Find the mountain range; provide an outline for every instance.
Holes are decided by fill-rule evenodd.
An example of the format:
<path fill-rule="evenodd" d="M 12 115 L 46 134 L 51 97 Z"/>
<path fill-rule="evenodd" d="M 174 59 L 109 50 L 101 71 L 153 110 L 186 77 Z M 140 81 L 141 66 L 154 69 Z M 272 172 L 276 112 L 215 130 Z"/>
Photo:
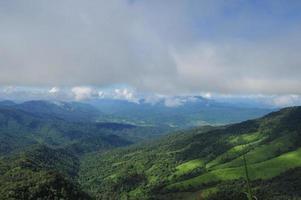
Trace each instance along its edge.
<path fill-rule="evenodd" d="M 301 193 L 299 189 L 301 184 L 300 179 L 296 178 L 301 174 L 301 142 L 301 107 L 291 107 L 272 112 L 265 116 L 236 123 L 208 123 L 202 126 L 191 127 L 179 122 L 176 128 L 163 123 L 154 126 L 155 121 L 145 123 L 134 123 L 134 117 L 129 115 L 127 119 L 116 114 L 123 110 L 130 114 L 129 106 L 134 114 L 136 109 L 144 110 L 146 116 L 154 116 L 155 111 L 148 113 L 147 109 L 155 108 L 170 114 L 175 109 L 184 113 L 199 108 L 194 103 L 177 107 L 167 108 L 163 105 L 150 105 L 116 101 L 110 103 L 116 105 L 111 107 L 115 111 L 110 113 L 95 103 L 32 101 L 21 103 L 2 101 L 0 106 L 0 197 L 5 200 L 22 199 L 96 199 L 106 199 L 110 200 L 121 199 L 145 200 L 150 199 L 166 200 L 171 199 L 246 199 L 247 186 L 249 182 L 253 195 L 258 199 L 301 199 Z M 215 108 L 221 111 L 231 108 L 216 104 L 206 106 L 198 102 L 202 110 Z M 248 169 L 249 179 L 246 179 L 245 167 Z M 131 118 L 132 123 L 123 123 Z M 235 112 L 242 112 L 239 107 Z M 118 102 L 121 107 L 115 107 Z"/>
<path fill-rule="evenodd" d="M 109 116 L 114 116 L 116 120 L 121 119 L 125 122 L 129 122 L 144 125 L 156 125 L 161 124 L 173 127 L 183 128 L 205 125 L 217 125 L 240 122 L 246 120 L 262 116 L 274 110 L 270 108 L 257 107 L 253 107 L 242 105 L 241 106 L 228 103 L 217 102 L 214 100 L 208 99 L 198 96 L 189 96 L 187 97 L 174 97 L 169 104 L 166 103 L 166 99 L 154 102 L 150 102 L 146 99 L 141 99 L 137 102 L 131 102 L 126 100 L 110 99 L 96 99 L 87 101 L 85 102 L 99 109 L 102 113 L 106 114 L 106 119 Z"/>

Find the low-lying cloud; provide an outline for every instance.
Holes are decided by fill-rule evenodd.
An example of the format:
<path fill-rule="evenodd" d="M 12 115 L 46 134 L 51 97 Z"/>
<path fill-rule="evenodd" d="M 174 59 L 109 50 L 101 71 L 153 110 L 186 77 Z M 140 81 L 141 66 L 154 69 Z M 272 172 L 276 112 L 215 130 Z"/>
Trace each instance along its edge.
<path fill-rule="evenodd" d="M 138 104 L 143 103 L 154 105 L 162 102 L 167 107 L 178 107 L 190 102 L 194 102 L 198 101 L 198 97 L 202 97 L 206 99 L 219 102 L 232 104 L 238 106 L 263 107 L 276 107 L 276 108 L 301 105 L 301 95 L 232 95 L 216 93 L 202 93 L 191 95 L 167 95 L 152 93 L 141 93 L 132 88 L 124 86 L 104 88 L 98 88 L 85 86 L 67 87 L 59 88 L 61 87 L 19 87 L 10 86 L 6 87 L 0 87 L 0 101 L 5 100 L 12 100 L 18 102 L 33 100 L 68 101 L 80 101 L 109 99 L 114 100 L 122 100 Z"/>

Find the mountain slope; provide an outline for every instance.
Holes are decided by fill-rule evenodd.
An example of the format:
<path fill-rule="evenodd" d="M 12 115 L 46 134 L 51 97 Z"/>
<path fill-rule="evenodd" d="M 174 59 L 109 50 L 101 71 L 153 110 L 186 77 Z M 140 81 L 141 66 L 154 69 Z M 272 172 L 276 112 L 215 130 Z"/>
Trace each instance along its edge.
<path fill-rule="evenodd" d="M 19 108 L 19 106 L 24 106 L 24 104 L 17 104 L 0 106 L 0 156 L 21 150 L 27 146 L 35 144 L 45 144 L 54 147 L 66 148 L 80 154 L 95 151 L 111 149 L 117 147 L 124 146 L 143 140 L 153 139 L 172 130 L 169 126 L 138 126 L 130 124 L 111 122 L 75 121 L 60 116 L 58 111 L 51 115 L 47 102 L 34 101 L 27 103 L 25 103 L 26 105 L 30 104 L 32 106 L 26 108 L 35 107 L 30 112 Z M 38 111 L 35 110 L 42 106 L 46 103 L 46 107 Z M 60 110 L 60 112 L 64 112 L 68 113 L 69 111 Z M 41 117 L 42 113 L 47 113 L 45 116 Z"/>
<path fill-rule="evenodd" d="M 69 121 L 94 121 L 98 119 L 99 117 L 103 115 L 99 110 L 92 106 L 91 105 L 77 102 L 61 102 L 57 101 L 53 102 L 49 101 L 36 100 L 34 101 L 28 101 L 18 104 L 14 104 L 6 107 L 10 107 L 16 109 L 17 109 L 33 114 L 38 117 L 43 118 L 54 118 L 61 119 Z M 8 104 L 7 102 L 6 105 Z"/>
<path fill-rule="evenodd" d="M 178 97 L 173 101 L 178 102 L 178 104 L 172 105 L 168 105 L 162 100 L 155 103 L 149 103 L 146 99 L 141 99 L 138 103 L 130 102 L 125 100 L 109 99 L 97 99 L 84 102 L 86 103 L 78 102 L 44 101 L 40 100 L 27 101 L 22 103 L 15 103 L 11 101 L 4 101 L 0 102 L 0 108 L 6 108 L 17 109 L 34 115 L 43 119 L 54 118 L 74 122 L 112 122 L 134 124 L 138 125 L 165 126 L 180 128 L 191 127 L 210 124 L 224 124 L 238 122 L 262 116 L 271 111 L 271 109 L 257 108 L 253 108 L 241 106 L 241 107 L 225 103 L 218 103 L 213 100 L 197 97 Z"/>
<path fill-rule="evenodd" d="M 0 110 L 0 199 L 15 200 L 24 199 L 65 199 L 67 200 L 80 199 L 84 200 L 92 198 L 89 195 L 82 191 L 77 182 L 80 163 L 79 158 L 84 154 L 97 151 L 107 151 L 118 147 L 130 145 L 135 141 L 155 137 L 161 134 L 162 127 L 142 127 L 126 124 L 103 122 L 76 121 L 60 118 L 55 115 L 48 115 L 45 117 L 40 117 L 41 113 L 36 113 L 34 109 L 30 112 L 17 108 L 6 103 Z"/>
<path fill-rule="evenodd" d="M 249 167 L 250 175 L 256 196 L 260 199 L 265 196 L 256 183 L 267 190 L 270 199 L 276 199 L 280 196 L 285 197 L 296 196 L 301 199 L 299 190 L 294 191 L 290 189 L 290 193 L 273 193 L 277 187 L 283 179 L 284 173 L 288 176 L 288 181 L 294 178 L 288 174 L 289 170 L 296 169 L 295 173 L 299 173 L 301 165 L 301 107 L 293 107 L 272 113 L 260 119 L 246 121 L 241 123 L 217 128 L 205 127 L 177 133 L 160 141 L 106 153 L 90 155 L 81 161 L 80 180 L 84 188 L 99 199 L 112 199 L 112 194 L 117 194 L 117 198 L 146 199 L 188 199 L 192 198 L 213 199 L 223 196 L 223 199 L 238 199 L 244 197 L 245 186 L 242 181 L 245 176 L 242 155 L 245 154 Z M 278 180 L 272 185 L 268 184 L 271 179 Z M 298 181 L 294 180 L 292 187 L 297 187 Z M 264 180 L 258 184 L 258 180 Z"/>
<path fill-rule="evenodd" d="M 27 150 L 21 154 L 2 158 L 0 161 L 0 198 L 4 200 L 37 199 L 61 199 L 72 200 L 74 199 L 85 200 L 93 199 L 84 192 L 80 190 L 79 186 L 72 179 L 77 173 L 78 163 L 78 159 L 70 154 L 69 152 L 62 150 L 57 150 L 44 146 L 39 145 Z"/>
<path fill-rule="evenodd" d="M 13 108 L 0 108 L 0 141 L 1 145 L 0 150 L 0 155 L 5 155 L 14 151 L 22 150 L 26 146 L 39 143 L 49 145 L 55 147 L 69 147 L 71 150 L 75 145 L 77 151 L 84 149 L 87 151 L 93 150 L 93 151 L 131 144 L 131 142 L 113 133 L 117 132 L 110 129 L 100 127 L 96 123 L 72 122 L 60 119 L 49 117 L 47 119 L 38 117 L 34 114 Z"/>

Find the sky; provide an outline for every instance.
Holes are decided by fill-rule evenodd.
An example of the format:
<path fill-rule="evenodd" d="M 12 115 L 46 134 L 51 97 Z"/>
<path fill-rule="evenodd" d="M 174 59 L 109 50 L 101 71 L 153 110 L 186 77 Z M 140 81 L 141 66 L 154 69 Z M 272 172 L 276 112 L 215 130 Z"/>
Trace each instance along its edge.
<path fill-rule="evenodd" d="M 301 36 L 301 1 L 297 0 L 170 0 L 91 0 L 87 1 L 75 0 L 10 0 L 0 2 L 0 97 L 14 90 L 27 95 L 40 93 L 47 96 L 57 94 L 68 87 L 69 92 L 58 95 L 62 98 L 72 93 L 76 100 L 97 96 L 101 98 L 103 90 L 111 90 L 112 94 L 134 99 L 132 92 L 126 92 L 122 89 L 124 85 L 138 93 L 149 93 L 167 95 L 202 94 L 216 94 L 216 96 L 271 96 L 278 98 L 277 102 L 299 102 L 301 91 Z M 116 93 L 116 85 L 121 85 L 120 91 Z"/>

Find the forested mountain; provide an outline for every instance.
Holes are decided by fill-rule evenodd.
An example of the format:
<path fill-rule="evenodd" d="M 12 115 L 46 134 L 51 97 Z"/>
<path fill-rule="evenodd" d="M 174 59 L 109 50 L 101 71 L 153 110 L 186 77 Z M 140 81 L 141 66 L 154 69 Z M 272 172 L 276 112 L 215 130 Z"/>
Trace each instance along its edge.
<path fill-rule="evenodd" d="M 55 147 L 60 147 L 71 148 L 77 151 L 88 151 L 92 150 L 94 151 L 119 146 L 127 145 L 131 143 L 130 141 L 113 133 L 116 132 L 106 128 L 99 128 L 98 124 L 80 122 L 76 123 L 54 118 L 41 119 L 41 118 L 26 112 L 9 108 L 0 109 L 0 143 L 1 141 L 0 155 L 6 154 L 23 148 L 31 144 L 40 143 Z"/>
<path fill-rule="evenodd" d="M 136 126 L 127 124 L 100 122 L 95 123 L 89 122 L 72 122 L 50 117 L 45 118 L 41 118 L 26 112 L 9 108 L 0 108 L 0 155 L 4 155 L 11 152 L 20 150 L 29 145 L 36 144 L 45 144 L 54 147 L 62 147 L 74 150 L 78 153 L 80 153 L 103 150 L 128 145 L 138 141 L 154 138 L 166 133 L 171 130 L 169 127 L 164 127 Z"/>
<path fill-rule="evenodd" d="M 245 106 L 235 106 L 231 104 L 214 102 L 216 101 L 199 97 L 190 97 L 188 100 L 183 97 L 181 97 L 179 105 L 173 106 L 166 105 L 163 100 L 155 103 L 150 103 L 143 99 L 138 102 L 130 102 L 125 100 L 111 99 L 103 99 L 91 100 L 84 102 L 43 101 L 41 100 L 28 101 L 21 103 L 15 103 L 12 101 L 0 101 L 0 108 L 7 108 L 20 110 L 40 118 L 46 119 L 50 118 L 51 119 L 55 118 L 71 122 L 111 122 L 133 124 L 147 126 L 160 126 L 178 128 L 182 128 L 193 127 L 203 125 L 218 125 L 239 122 L 249 119 L 260 117 L 272 111 L 272 109 L 266 108 L 257 108 Z"/>
<path fill-rule="evenodd" d="M 3 107 L 13 109 L 21 110 L 34 115 L 37 117 L 46 119 L 49 118 L 54 118 L 61 119 L 69 121 L 95 121 L 103 115 L 100 111 L 91 105 L 78 102 L 46 101 L 38 100 L 33 101 L 28 101 L 21 103 L 15 103 L 11 101 L 4 101 L 0 102 L 0 107 Z"/>
<path fill-rule="evenodd" d="M 45 146 L 36 145 L 17 155 L 0 159 L 0 198 L 4 200 L 32 200 L 41 199 L 45 200 L 64 199 L 93 200 L 90 196 L 81 190 L 79 186 L 75 181 L 79 167 L 79 163 L 78 158 L 73 155 L 68 151 L 60 149 L 55 150 Z"/>
<path fill-rule="evenodd" d="M 287 108 L 267 115 L 261 118 L 230 125 L 216 126 L 205 126 L 178 131 L 159 138 L 168 132 L 174 130 L 168 126 L 148 126 L 89 120 L 79 120 L 79 118 L 59 117 L 61 112 L 71 112 L 67 109 L 58 111 L 44 102 L 30 102 L 29 104 L 39 104 L 24 109 L 24 105 L 6 101 L 0 105 L 0 198 L 13 200 L 26 199 L 106 199 L 110 200 L 121 199 L 163 199 L 246 199 L 246 190 L 245 167 L 242 157 L 246 157 L 253 194 L 259 199 L 278 199 L 301 198 L 299 187 L 301 183 L 295 177 L 300 175 L 301 170 L 301 107 Z M 39 105 L 45 108 L 39 112 Z M 75 116 L 80 112 L 75 111 Z"/>
<path fill-rule="evenodd" d="M 81 190 L 78 181 L 78 173 L 80 165 L 79 158 L 86 153 L 98 151 L 107 151 L 117 147 L 126 146 L 138 141 L 156 137 L 161 134 L 164 134 L 170 128 L 158 127 L 136 126 L 129 124 L 124 124 L 108 122 L 101 122 L 70 120 L 70 118 L 60 117 L 60 112 L 70 112 L 68 110 L 57 112 L 50 111 L 47 103 L 43 111 L 39 112 L 39 106 L 43 106 L 45 102 L 30 102 L 30 104 L 36 104 L 24 109 L 24 104 L 16 104 L 9 102 L 3 102 L 0 107 L 0 199 L 18 200 L 37 199 L 91 199 L 91 197 Z"/>
<path fill-rule="evenodd" d="M 247 199 L 246 190 L 245 166 L 243 160 L 245 154 L 253 194 L 259 199 L 301 199 L 301 181 L 298 177 L 301 172 L 301 107 L 291 107 L 268 115 L 259 119 L 246 121 L 241 123 L 216 128 L 204 127 L 176 133 L 158 141 L 104 153 L 91 154 L 81 160 L 80 181 L 84 189 L 97 199 L 230 199 Z"/>

